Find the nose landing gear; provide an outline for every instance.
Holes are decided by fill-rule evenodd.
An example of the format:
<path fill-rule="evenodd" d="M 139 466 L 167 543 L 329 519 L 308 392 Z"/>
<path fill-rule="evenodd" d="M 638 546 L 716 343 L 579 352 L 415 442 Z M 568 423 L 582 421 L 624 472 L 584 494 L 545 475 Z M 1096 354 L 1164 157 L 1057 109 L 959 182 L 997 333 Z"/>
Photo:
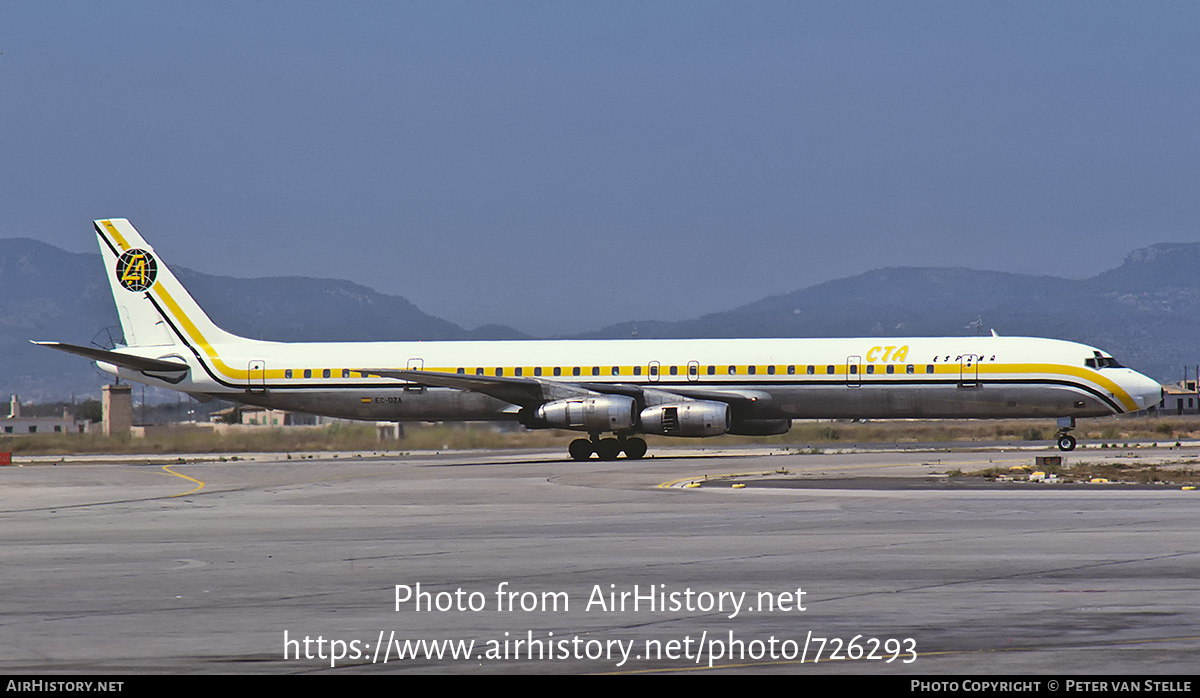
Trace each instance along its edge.
<path fill-rule="evenodd" d="M 1058 431 L 1057 438 L 1057 445 L 1060 451 L 1072 451 L 1075 449 L 1077 442 L 1075 437 L 1071 436 L 1069 432 L 1075 428 L 1075 417 L 1064 417 L 1057 420 Z"/>

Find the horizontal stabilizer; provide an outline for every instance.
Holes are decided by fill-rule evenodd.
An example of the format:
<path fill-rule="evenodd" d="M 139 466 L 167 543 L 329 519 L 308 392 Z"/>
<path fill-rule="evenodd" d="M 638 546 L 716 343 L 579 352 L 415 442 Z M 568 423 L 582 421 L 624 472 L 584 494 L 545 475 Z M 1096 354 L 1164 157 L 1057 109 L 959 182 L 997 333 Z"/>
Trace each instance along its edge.
<path fill-rule="evenodd" d="M 57 342 L 36 341 L 30 340 L 34 344 L 39 345 L 82 356 L 98 361 L 122 367 L 145 372 L 162 373 L 182 373 L 189 370 L 188 365 L 180 362 L 147 358 L 103 349 Z"/>

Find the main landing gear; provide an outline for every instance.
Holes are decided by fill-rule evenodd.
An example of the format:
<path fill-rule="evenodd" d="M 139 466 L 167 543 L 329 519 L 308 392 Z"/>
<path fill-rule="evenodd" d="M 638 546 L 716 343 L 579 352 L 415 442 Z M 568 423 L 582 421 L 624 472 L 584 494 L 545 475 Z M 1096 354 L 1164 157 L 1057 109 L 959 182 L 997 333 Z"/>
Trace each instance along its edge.
<path fill-rule="evenodd" d="M 588 460 L 594 452 L 600 460 L 608 461 L 616 460 L 622 451 L 628 459 L 641 459 L 647 451 L 647 445 L 644 439 L 638 437 L 626 438 L 600 438 L 594 436 L 590 439 L 577 439 L 571 442 L 568 449 L 572 458 L 577 461 Z"/>
<path fill-rule="evenodd" d="M 1057 443 L 1059 450 L 1065 452 L 1074 450 L 1077 443 L 1075 437 L 1071 436 L 1069 432 L 1075 428 L 1075 417 L 1064 417 L 1057 420 L 1058 431 L 1057 436 Z"/>

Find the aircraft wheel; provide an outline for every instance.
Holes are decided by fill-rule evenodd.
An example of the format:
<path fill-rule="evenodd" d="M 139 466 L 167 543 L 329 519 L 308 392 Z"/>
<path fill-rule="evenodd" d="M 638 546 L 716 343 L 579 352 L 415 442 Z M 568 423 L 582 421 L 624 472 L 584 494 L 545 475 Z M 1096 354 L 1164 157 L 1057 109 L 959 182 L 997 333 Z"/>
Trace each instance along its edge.
<path fill-rule="evenodd" d="M 593 447 L 592 442 L 586 439 L 576 439 L 571 442 L 568 449 L 571 457 L 577 461 L 584 461 L 589 459 L 593 452 Z"/>
<path fill-rule="evenodd" d="M 1076 438 L 1068 434 L 1063 434 L 1058 437 L 1057 445 L 1060 451 L 1072 451 L 1076 448 Z"/>
<path fill-rule="evenodd" d="M 600 460 L 607 461 L 616 460 L 621 451 L 620 443 L 614 438 L 604 438 L 594 444 L 595 451 Z"/>
<path fill-rule="evenodd" d="M 647 453 L 647 444 L 645 440 L 637 437 L 623 441 L 623 449 L 628 459 L 640 459 Z"/>

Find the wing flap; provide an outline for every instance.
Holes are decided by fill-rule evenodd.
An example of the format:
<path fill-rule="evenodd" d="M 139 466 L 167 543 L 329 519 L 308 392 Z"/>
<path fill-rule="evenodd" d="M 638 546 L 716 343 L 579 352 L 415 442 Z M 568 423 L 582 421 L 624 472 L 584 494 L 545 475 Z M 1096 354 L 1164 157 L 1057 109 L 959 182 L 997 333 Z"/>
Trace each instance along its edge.
<path fill-rule="evenodd" d="M 574 384 L 545 381 L 529 378 L 452 374 L 428 371 L 401 369 L 366 369 L 353 369 L 357 372 L 416 383 L 427 386 L 451 388 L 481 393 L 521 406 L 535 407 L 548 401 L 570 397 L 596 394 L 595 392 Z"/>

